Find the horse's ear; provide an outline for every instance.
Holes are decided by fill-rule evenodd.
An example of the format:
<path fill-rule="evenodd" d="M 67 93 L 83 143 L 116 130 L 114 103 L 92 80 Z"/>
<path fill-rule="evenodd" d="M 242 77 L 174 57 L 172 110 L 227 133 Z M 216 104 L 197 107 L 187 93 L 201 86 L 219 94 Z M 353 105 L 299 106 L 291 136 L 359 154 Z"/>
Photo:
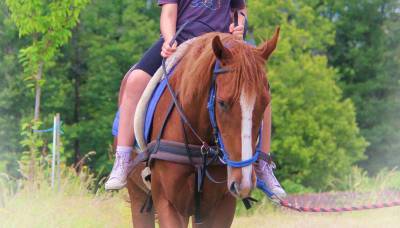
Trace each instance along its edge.
<path fill-rule="evenodd" d="M 277 27 L 273 36 L 271 39 L 265 42 L 260 46 L 259 45 L 258 49 L 261 53 L 261 55 L 266 61 L 275 49 L 277 45 L 278 40 L 280 31 L 280 27 Z"/>
<path fill-rule="evenodd" d="M 218 59 L 222 61 L 230 59 L 232 57 L 232 53 L 230 52 L 228 48 L 224 47 L 219 36 L 215 36 L 212 41 L 212 45 L 213 51 L 215 55 Z"/>

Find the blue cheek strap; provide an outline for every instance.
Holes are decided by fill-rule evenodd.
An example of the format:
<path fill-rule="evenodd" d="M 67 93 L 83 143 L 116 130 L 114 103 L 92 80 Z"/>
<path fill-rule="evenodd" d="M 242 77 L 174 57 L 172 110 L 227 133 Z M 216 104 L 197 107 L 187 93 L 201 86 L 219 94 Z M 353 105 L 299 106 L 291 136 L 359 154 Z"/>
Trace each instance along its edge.
<path fill-rule="evenodd" d="M 229 159 L 229 156 L 226 150 L 220 133 L 216 121 L 215 109 L 216 101 L 216 78 L 218 74 L 228 72 L 230 69 L 225 69 L 220 67 L 218 59 L 215 64 L 211 85 L 208 102 L 207 106 L 215 140 L 215 142 L 219 149 L 222 153 L 222 159 L 224 163 L 231 167 L 240 168 L 248 166 L 252 164 L 258 160 L 261 150 L 261 146 L 262 126 L 260 127 L 259 134 L 259 141 L 256 148 L 255 153 L 251 158 L 246 160 L 240 161 L 236 161 Z"/>

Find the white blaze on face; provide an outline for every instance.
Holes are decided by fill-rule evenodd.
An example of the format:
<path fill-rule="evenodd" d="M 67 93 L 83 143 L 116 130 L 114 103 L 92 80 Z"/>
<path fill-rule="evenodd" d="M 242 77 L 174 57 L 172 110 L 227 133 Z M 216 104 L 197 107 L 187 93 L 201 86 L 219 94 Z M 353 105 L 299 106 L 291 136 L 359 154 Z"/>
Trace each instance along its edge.
<path fill-rule="evenodd" d="M 252 151 L 252 116 L 255 103 L 256 95 L 250 96 L 246 94 L 243 89 L 240 98 L 240 103 L 242 115 L 241 130 L 242 154 L 242 161 L 250 159 L 253 156 Z M 252 166 L 250 165 L 242 168 L 242 173 L 241 188 L 250 188 L 252 183 L 252 177 L 251 179 L 252 170 Z"/>

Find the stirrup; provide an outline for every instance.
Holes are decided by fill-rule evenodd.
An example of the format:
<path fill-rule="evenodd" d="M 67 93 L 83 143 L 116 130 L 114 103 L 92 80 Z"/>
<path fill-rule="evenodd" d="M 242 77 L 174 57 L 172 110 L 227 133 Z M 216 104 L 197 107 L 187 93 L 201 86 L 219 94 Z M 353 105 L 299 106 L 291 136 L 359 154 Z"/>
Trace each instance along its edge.
<path fill-rule="evenodd" d="M 145 167 L 142 171 L 141 174 L 142 180 L 146 187 L 150 190 L 151 190 L 151 171 L 149 167 Z"/>

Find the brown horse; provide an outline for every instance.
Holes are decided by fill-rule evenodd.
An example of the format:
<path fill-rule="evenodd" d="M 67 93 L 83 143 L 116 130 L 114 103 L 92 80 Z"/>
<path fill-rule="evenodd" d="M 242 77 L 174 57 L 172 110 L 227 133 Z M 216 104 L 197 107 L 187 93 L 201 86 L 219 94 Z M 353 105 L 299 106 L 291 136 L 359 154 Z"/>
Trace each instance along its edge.
<path fill-rule="evenodd" d="M 218 60 L 222 68 L 229 70 L 219 75 L 215 80 L 217 100 L 215 106 L 215 113 L 216 121 L 230 159 L 234 161 L 240 161 L 248 159 L 253 156 L 264 111 L 270 101 L 268 84 L 264 64 L 276 46 L 279 34 L 279 27 L 272 38 L 257 48 L 247 45 L 242 41 L 229 34 L 217 33 L 209 33 L 198 38 L 190 47 L 171 76 L 170 81 L 173 89 L 179 93 L 179 102 L 189 122 L 196 131 L 208 144 L 212 145 L 214 141 L 207 104 L 212 80 L 214 66 Z M 142 164 L 136 167 L 128 177 L 128 189 L 131 201 L 132 220 L 135 227 L 155 227 L 155 210 L 161 227 L 187 227 L 190 217 L 194 215 L 194 208 L 195 170 L 193 166 L 160 160 L 154 160 L 151 166 L 151 192 L 154 203 L 154 209 L 149 213 L 141 213 L 140 210 L 145 201 L 147 192 L 140 176 L 140 171 L 144 168 Z M 236 168 L 224 166 L 210 166 L 207 171 L 216 180 L 227 179 L 227 184 L 217 184 L 205 178 L 200 209 L 203 220 L 202 224 L 193 224 L 193 227 L 230 227 L 233 220 L 237 198 L 247 198 L 255 186 L 256 176 L 251 164 L 241 168 Z M 190 144 L 199 144 L 198 140 L 186 126 L 182 127 L 181 118 L 178 112 L 175 108 L 169 118 L 162 135 L 162 139 L 177 142 L 184 142 L 184 131 L 188 132 L 186 139 Z M 153 127 L 151 139 L 155 140 L 164 120 L 165 112 L 170 104 L 172 98 L 168 90 L 165 90 L 157 106 L 153 121 Z"/>

